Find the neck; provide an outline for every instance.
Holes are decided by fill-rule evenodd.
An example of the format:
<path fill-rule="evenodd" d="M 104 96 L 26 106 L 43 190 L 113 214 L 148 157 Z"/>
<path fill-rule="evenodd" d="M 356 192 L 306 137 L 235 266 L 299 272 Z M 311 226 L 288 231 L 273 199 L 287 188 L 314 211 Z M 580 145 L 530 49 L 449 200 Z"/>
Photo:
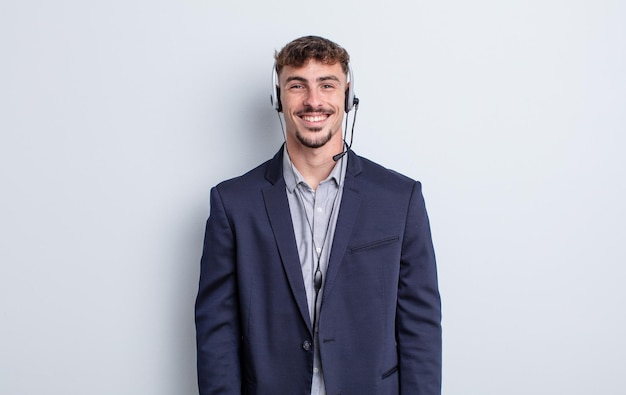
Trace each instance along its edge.
<path fill-rule="evenodd" d="M 337 141 L 330 141 L 322 147 L 318 148 L 311 148 L 305 147 L 288 139 L 287 142 L 287 148 L 291 160 L 293 164 L 311 187 L 315 190 L 321 181 L 328 177 L 335 165 L 336 164 L 332 157 L 343 150 L 343 141 L 339 139 L 335 139 Z"/>

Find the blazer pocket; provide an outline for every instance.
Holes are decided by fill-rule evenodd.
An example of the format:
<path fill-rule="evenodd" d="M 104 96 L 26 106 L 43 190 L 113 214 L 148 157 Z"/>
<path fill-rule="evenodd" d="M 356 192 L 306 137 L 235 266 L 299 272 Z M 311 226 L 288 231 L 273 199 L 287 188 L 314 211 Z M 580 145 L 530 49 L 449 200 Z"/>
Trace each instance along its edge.
<path fill-rule="evenodd" d="M 383 380 L 389 377 L 394 374 L 398 371 L 398 366 L 396 365 L 391 369 L 387 371 L 382 374 L 382 378 Z"/>
<path fill-rule="evenodd" d="M 391 236 L 385 238 L 369 242 L 352 247 L 350 247 L 350 253 L 354 253 L 379 247 L 388 244 L 392 243 L 399 240 L 399 236 Z"/>

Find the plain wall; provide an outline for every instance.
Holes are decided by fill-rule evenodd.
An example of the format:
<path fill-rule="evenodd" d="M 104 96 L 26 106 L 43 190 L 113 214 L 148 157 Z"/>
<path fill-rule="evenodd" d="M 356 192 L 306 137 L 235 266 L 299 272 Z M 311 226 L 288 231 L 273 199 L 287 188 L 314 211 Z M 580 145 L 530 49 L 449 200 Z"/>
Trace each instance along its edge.
<path fill-rule="evenodd" d="M 334 2 L 164 0 L 60 1 L 4 0 L 0 10 L 0 394 L 196 395 L 193 310 L 210 186 L 240 174 L 272 156 L 282 143 L 281 127 L 269 101 L 273 52 L 295 37 L 315 33 L 337 41 L 351 52 L 357 96 L 361 99 L 353 148 L 356 152 L 423 182 L 438 260 L 443 306 L 445 395 L 623 394 L 626 317 L 626 208 L 626 114 L 626 3 L 618 0 L 554 1 L 436 1 Z"/>

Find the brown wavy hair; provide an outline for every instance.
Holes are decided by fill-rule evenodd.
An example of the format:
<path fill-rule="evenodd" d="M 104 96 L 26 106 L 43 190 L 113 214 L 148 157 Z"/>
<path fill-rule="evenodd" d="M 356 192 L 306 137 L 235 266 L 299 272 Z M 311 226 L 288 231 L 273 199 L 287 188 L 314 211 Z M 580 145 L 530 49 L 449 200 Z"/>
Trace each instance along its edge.
<path fill-rule="evenodd" d="M 275 53 L 276 70 L 279 74 L 284 66 L 301 67 L 307 62 L 312 59 L 318 62 L 329 65 L 340 63 L 344 72 L 348 74 L 349 67 L 348 66 L 350 58 L 348 52 L 342 47 L 332 41 L 322 37 L 316 36 L 305 36 L 296 39 L 284 46 L 280 51 Z"/>

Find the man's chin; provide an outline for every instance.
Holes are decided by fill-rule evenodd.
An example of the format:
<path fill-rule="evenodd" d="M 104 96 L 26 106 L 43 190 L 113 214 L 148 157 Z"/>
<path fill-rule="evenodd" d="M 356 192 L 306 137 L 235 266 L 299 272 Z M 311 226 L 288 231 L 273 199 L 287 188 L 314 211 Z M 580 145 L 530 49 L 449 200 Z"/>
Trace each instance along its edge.
<path fill-rule="evenodd" d="M 302 140 L 299 140 L 302 145 L 308 148 L 316 149 L 319 148 L 323 147 L 327 142 L 328 141 L 313 141 L 301 139 Z"/>
<path fill-rule="evenodd" d="M 327 135 L 318 137 L 313 139 L 304 137 L 301 133 L 297 132 L 296 136 L 299 142 L 304 146 L 308 148 L 320 148 L 324 146 L 332 137 L 332 133 L 328 133 Z M 312 129 L 308 129 L 309 131 L 313 131 Z M 319 129 L 316 133 L 320 133 Z"/>

